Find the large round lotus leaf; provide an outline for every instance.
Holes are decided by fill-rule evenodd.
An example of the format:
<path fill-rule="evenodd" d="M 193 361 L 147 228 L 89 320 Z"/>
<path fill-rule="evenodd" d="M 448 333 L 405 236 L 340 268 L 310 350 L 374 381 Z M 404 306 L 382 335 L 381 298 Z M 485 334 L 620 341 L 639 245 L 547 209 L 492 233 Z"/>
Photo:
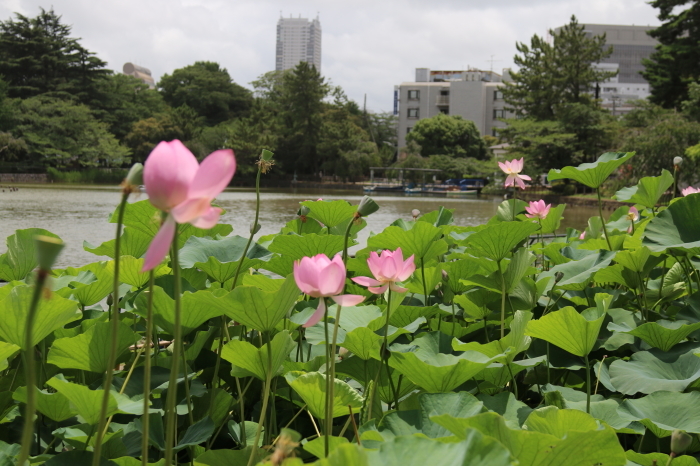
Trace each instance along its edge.
<path fill-rule="evenodd" d="M 689 433 L 700 433 L 700 392 L 681 393 L 665 391 L 657 391 L 645 397 L 637 399 L 628 399 L 623 402 L 618 409 L 620 416 L 631 421 L 640 421 L 658 437 L 663 438 L 671 435 L 672 431 L 676 429 L 684 430 Z"/>
<path fill-rule="evenodd" d="M 693 194 L 677 200 L 649 222 L 645 229 L 642 243 L 647 246 L 653 251 L 664 251 L 668 250 L 677 254 L 695 255 L 700 253 L 700 214 L 700 196 Z"/>
<path fill-rule="evenodd" d="M 667 362 L 660 359 L 649 352 L 636 352 L 628 362 L 620 359 L 613 362 L 609 368 L 610 382 L 619 392 L 628 395 L 639 393 L 649 394 L 661 390 L 681 392 L 685 390 L 687 386 L 700 377 L 700 359 L 691 352 L 678 357 L 674 362 Z"/>

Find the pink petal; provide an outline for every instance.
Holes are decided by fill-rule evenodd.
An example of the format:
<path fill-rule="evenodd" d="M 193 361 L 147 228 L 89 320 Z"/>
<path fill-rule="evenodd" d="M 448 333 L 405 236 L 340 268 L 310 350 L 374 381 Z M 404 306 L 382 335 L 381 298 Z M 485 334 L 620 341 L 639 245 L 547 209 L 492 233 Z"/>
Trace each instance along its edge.
<path fill-rule="evenodd" d="M 515 176 L 515 181 L 518 185 L 520 188 L 524 190 L 526 186 L 522 179 L 518 176 Z"/>
<path fill-rule="evenodd" d="M 380 258 L 376 252 L 372 251 L 367 261 L 369 269 L 376 279 L 381 276 L 381 262 Z"/>
<path fill-rule="evenodd" d="M 516 179 L 515 175 L 508 175 L 508 176 L 505 181 L 505 187 L 514 186 L 514 180 Z"/>
<path fill-rule="evenodd" d="M 171 211 L 174 217 L 178 223 L 188 223 L 200 217 L 206 216 L 209 212 L 211 200 L 207 198 L 190 198 L 174 207 Z"/>
<path fill-rule="evenodd" d="M 524 158 L 520 158 L 522 159 L 515 159 L 511 162 L 511 166 L 514 172 L 518 173 L 522 171 L 524 163 Z"/>
<path fill-rule="evenodd" d="M 393 257 L 387 255 L 383 259 L 381 265 L 381 278 L 389 280 L 395 280 L 397 273 L 400 269 L 397 268 L 394 262 Z"/>
<path fill-rule="evenodd" d="M 360 295 L 355 295 L 347 294 L 345 295 L 332 296 L 331 299 L 337 303 L 338 305 L 343 307 L 354 306 L 364 301 L 365 297 Z"/>
<path fill-rule="evenodd" d="M 217 224 L 221 214 L 223 211 L 221 208 L 209 207 L 208 211 L 202 216 L 190 222 L 194 226 L 198 228 L 207 229 L 213 228 Z"/>
<path fill-rule="evenodd" d="M 369 287 L 368 290 L 373 293 L 376 294 L 383 294 L 389 286 L 389 284 L 385 284 L 384 286 L 380 287 Z"/>
<path fill-rule="evenodd" d="M 150 271 L 162 262 L 167 255 L 175 234 L 176 224 L 174 218 L 170 215 L 168 215 L 165 221 L 151 242 L 145 256 L 144 264 L 141 271 L 142 272 Z"/>
<path fill-rule="evenodd" d="M 383 283 L 379 281 L 368 277 L 359 276 L 361 277 L 355 277 L 351 278 L 352 281 L 362 286 L 377 286 L 382 284 Z"/>
<path fill-rule="evenodd" d="M 236 166 L 236 162 L 233 151 L 229 149 L 215 151 L 203 160 L 196 173 L 189 188 L 188 195 L 189 198 L 204 198 L 213 199 L 217 196 L 227 187 L 235 172 Z"/>
<path fill-rule="evenodd" d="M 412 255 L 403 263 L 403 270 L 397 275 L 398 281 L 402 282 L 409 278 L 412 275 L 416 268 L 414 261 L 414 255 Z"/>
<path fill-rule="evenodd" d="M 401 272 L 403 269 L 404 264 L 403 257 L 403 252 L 399 246 L 393 254 L 392 258 L 393 258 L 396 271 L 397 274 Z"/>
<path fill-rule="evenodd" d="M 498 162 L 498 164 L 501 170 L 505 173 L 509 173 L 509 166 L 506 165 L 506 163 Z"/>
<path fill-rule="evenodd" d="M 168 211 L 186 199 L 189 187 L 198 169 L 198 163 L 194 156 L 178 139 L 170 142 L 163 141 L 157 145 L 148 157 L 144 165 L 143 177 L 146 191 L 152 204 L 161 210 Z"/>
<path fill-rule="evenodd" d="M 332 262 L 319 273 L 318 278 L 319 291 L 322 296 L 328 296 L 335 295 L 341 292 L 345 283 L 346 273 L 344 266 L 340 265 L 335 262 Z"/>
<path fill-rule="evenodd" d="M 319 299 L 319 304 L 316 310 L 312 315 L 307 322 L 303 324 L 303 328 L 308 328 L 313 326 L 317 324 L 324 316 L 326 310 L 325 301 L 324 297 Z"/>
<path fill-rule="evenodd" d="M 523 174 L 518 174 L 520 175 L 516 175 L 520 178 L 529 181 L 531 181 L 531 177 L 527 175 Z"/>
<path fill-rule="evenodd" d="M 318 271 L 316 268 L 316 264 L 311 257 L 304 257 L 299 261 L 295 262 L 294 267 L 294 276 L 297 285 L 303 293 L 311 296 L 318 297 Z"/>

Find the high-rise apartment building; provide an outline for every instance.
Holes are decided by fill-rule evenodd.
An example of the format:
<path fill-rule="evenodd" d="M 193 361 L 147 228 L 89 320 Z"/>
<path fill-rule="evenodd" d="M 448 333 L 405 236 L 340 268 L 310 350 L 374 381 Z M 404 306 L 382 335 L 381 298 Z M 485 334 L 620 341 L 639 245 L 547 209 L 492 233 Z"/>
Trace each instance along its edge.
<path fill-rule="evenodd" d="M 276 70 L 280 71 L 293 68 L 300 62 L 305 62 L 315 65 L 316 69 L 320 72 L 321 66 L 321 26 L 318 17 L 312 20 L 305 18 L 285 18 L 281 17 L 277 24 L 276 59 Z"/>
<path fill-rule="evenodd" d="M 149 86 L 150 90 L 155 88 L 155 82 L 150 70 L 144 67 L 130 63 L 126 63 L 123 67 L 123 74 L 132 76 L 140 80 Z"/>

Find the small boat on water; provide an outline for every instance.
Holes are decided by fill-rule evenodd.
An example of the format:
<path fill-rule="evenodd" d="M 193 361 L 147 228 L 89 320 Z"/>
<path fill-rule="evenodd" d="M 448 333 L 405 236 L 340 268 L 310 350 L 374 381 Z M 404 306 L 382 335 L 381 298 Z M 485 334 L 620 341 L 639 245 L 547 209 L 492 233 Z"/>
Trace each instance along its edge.
<path fill-rule="evenodd" d="M 405 184 L 372 184 L 363 186 L 363 192 L 404 192 L 405 188 Z"/>

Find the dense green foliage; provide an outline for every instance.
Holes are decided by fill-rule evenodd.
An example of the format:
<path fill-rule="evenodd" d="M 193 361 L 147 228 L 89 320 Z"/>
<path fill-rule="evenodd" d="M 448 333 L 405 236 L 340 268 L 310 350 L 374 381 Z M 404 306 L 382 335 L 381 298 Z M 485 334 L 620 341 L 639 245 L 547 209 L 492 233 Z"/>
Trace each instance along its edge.
<path fill-rule="evenodd" d="M 487 152 L 485 144 L 473 122 L 464 119 L 458 115 L 449 116 L 440 112 L 438 115 L 418 121 L 406 137 L 407 142 L 414 142 L 421 146 L 422 154 L 426 156 L 437 155 L 446 155 L 452 157 L 468 157 L 480 160 L 487 159 Z"/>
<path fill-rule="evenodd" d="M 666 108 L 680 108 L 682 102 L 688 99 L 688 86 L 692 83 L 697 82 L 700 76 L 700 48 L 698 44 L 700 37 L 700 4 L 695 0 L 652 0 L 649 4 L 659 10 L 658 18 L 663 24 L 648 34 L 659 41 L 659 45 L 649 59 L 645 61 L 645 70 L 642 74 L 651 86 L 651 101 Z"/>
<path fill-rule="evenodd" d="M 413 220 L 400 219 L 371 237 L 347 261 L 348 276 L 373 276 L 367 262 L 372 252 L 402 249 L 404 259 L 413 255 L 416 271 L 402 283 L 406 290 L 375 294 L 347 279 L 344 292 L 365 296 L 363 304 L 341 308 L 330 304 L 324 321 L 304 329 L 319 300 L 301 294 L 292 272 L 295 260 L 322 253 L 332 257 L 357 243 L 357 232 L 366 226 L 357 207 L 345 201 L 304 201 L 305 214 L 289 222 L 278 232 L 249 243 L 225 223 L 205 231 L 182 225 L 176 238 L 177 257 L 154 268 L 153 285 L 141 270 L 145 250 L 159 227 L 155 209 L 145 200 L 127 204 L 116 278 L 115 240 L 84 248 L 101 258 L 95 263 L 52 271 L 25 341 L 26 317 L 37 282 L 34 235 L 56 236 L 42 229 L 19 230 L 7 240 L 7 253 L 0 255 L 0 298 L 0 421 L 0 456 L 9 464 L 16 462 L 28 393 L 20 351 L 36 360 L 38 389 L 35 393 L 38 416 L 29 444 L 32 463 L 89 465 L 99 437 L 101 459 L 120 465 L 139 464 L 145 435 L 145 464 L 162 464 L 169 424 L 163 422 L 163 401 L 173 387 L 178 405 L 175 463 L 200 465 L 253 464 L 375 466 L 384 465 L 590 465 L 621 466 L 667 464 L 698 465 L 699 443 L 689 442 L 679 449 L 675 429 L 700 435 L 700 304 L 700 193 L 672 200 L 668 206 L 657 204 L 673 178 L 666 172 L 619 191 L 618 198 L 629 202 L 606 219 L 591 218 L 582 238 L 575 229 L 545 241 L 542 237 L 557 231 L 566 206 L 553 207 L 543 220 L 525 217 L 522 202 L 504 201 L 495 217 L 482 226 L 456 226 L 451 211 L 442 208 Z M 594 163 L 566 168 L 556 173 L 596 188 L 634 154 L 606 154 Z M 113 335 L 118 366 L 106 399 L 107 435 L 96 437 L 104 372 L 109 368 L 108 342 Z M 176 388 L 167 384 L 175 345 L 181 345 L 183 362 Z M 160 341 L 145 359 L 143 342 L 148 324 L 155 324 L 153 337 Z M 182 308 L 182 340 L 173 342 L 176 301 Z M 119 308 L 116 334 L 111 334 L 106 302 Z M 329 356 L 334 361 L 332 393 L 327 383 Z M 111 296 L 115 277 L 120 296 Z M 151 415 L 144 416 L 144 394 Z M 333 422 L 323 426 L 325 410 Z M 333 436 L 319 436 L 329 428 Z"/>

